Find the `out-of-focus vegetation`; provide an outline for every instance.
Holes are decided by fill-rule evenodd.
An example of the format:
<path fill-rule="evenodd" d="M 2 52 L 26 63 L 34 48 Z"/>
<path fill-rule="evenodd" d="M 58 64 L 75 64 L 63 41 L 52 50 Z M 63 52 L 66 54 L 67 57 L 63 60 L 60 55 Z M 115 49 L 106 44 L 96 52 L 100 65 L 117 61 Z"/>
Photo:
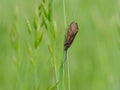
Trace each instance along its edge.
<path fill-rule="evenodd" d="M 67 27 L 65 27 L 64 22 L 63 4 L 62 0 L 55 0 L 51 3 L 51 1 L 47 0 L 45 4 L 43 4 L 41 12 L 45 14 L 39 17 L 39 7 L 42 1 L 43 0 L 0 0 L 0 90 L 49 90 L 52 86 L 52 90 L 55 86 L 56 73 L 58 72 L 59 68 L 63 55 L 63 45 L 65 33 L 67 28 L 69 24 L 73 21 L 77 22 L 79 26 L 79 31 L 73 43 L 68 52 L 68 59 L 70 62 L 70 84 L 71 90 L 120 90 L 120 8 L 120 0 L 65 0 L 66 14 L 66 19 Z M 67 81 L 67 74 L 66 72 L 65 88 L 68 90 Z M 41 25 L 43 19 L 45 21 L 43 27 Z M 50 2 L 54 7 L 49 6 Z M 49 13 L 52 8 L 53 13 Z M 46 11 L 48 16 L 46 16 L 44 11 Z M 39 21 L 34 21 L 39 19 Z M 67 72 L 67 70 L 64 71 Z"/>

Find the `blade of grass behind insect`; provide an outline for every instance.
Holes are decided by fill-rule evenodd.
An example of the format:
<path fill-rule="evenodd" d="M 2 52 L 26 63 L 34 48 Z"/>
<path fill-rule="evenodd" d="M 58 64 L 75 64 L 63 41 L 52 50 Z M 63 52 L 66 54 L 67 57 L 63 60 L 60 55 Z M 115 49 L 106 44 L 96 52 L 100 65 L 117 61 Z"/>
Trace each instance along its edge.
<path fill-rule="evenodd" d="M 63 59 L 61 64 L 59 74 L 58 73 L 59 77 L 58 75 L 59 79 L 58 90 L 65 90 L 65 84 L 64 79 L 65 81 L 65 74 L 64 76 L 65 72 L 65 69 L 64 71 L 65 67 L 65 63 L 67 59 L 67 51 L 68 50 L 64 51 L 63 55 Z"/>

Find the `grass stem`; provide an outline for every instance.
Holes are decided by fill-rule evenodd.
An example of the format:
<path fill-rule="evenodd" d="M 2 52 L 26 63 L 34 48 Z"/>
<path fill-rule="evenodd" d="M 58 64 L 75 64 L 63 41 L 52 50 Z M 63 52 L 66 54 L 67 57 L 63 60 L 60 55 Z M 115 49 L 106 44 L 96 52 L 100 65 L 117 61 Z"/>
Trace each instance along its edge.
<path fill-rule="evenodd" d="M 66 5 L 65 7 L 66 3 L 65 5 L 65 0 L 63 0 L 63 8 L 64 20 L 64 26 L 66 30 L 66 24 L 67 26 L 66 22 L 67 24 L 66 15 Z M 69 65 L 70 63 L 68 59 L 67 64 L 67 69 L 68 77 L 67 75 L 68 79 L 68 90 L 70 90 L 70 69 Z M 66 59 L 67 61 L 67 50 L 65 51 Z M 63 66 L 63 73 L 64 71 L 64 64 Z M 63 76 L 64 78 L 64 73 Z"/>
<path fill-rule="evenodd" d="M 68 90 L 70 90 L 70 62 L 71 61 L 67 60 L 67 67 L 68 79 Z"/>
<path fill-rule="evenodd" d="M 67 59 L 67 50 L 65 50 L 63 54 L 63 59 L 60 67 L 59 78 L 59 88 L 58 86 L 59 90 L 65 90 L 65 83 L 64 85 L 65 81 L 64 83 L 65 77 L 65 63 Z"/>
<path fill-rule="evenodd" d="M 66 29 L 66 9 L 65 4 L 65 0 L 63 0 L 63 8 L 64 20 L 64 26 Z"/>

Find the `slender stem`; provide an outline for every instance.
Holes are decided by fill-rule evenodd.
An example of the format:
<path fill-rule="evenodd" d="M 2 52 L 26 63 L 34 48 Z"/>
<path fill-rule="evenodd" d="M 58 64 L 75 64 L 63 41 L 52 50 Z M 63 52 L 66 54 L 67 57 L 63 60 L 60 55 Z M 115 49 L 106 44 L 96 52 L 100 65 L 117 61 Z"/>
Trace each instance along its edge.
<path fill-rule="evenodd" d="M 65 63 L 67 59 L 67 50 L 65 50 L 64 53 L 64 58 L 62 63 L 63 67 L 62 69 L 63 71 L 63 76 L 62 74 L 63 79 L 62 82 L 63 86 L 63 90 L 64 90 L 64 80 L 65 80 L 64 76 L 65 76 L 64 72 L 65 68 L 64 70 L 65 66 Z M 64 21 L 64 27 L 66 30 L 66 13 L 65 0 L 63 0 L 63 9 Z"/>
<path fill-rule="evenodd" d="M 67 59 L 67 50 L 64 50 L 63 57 L 63 59 L 61 63 L 60 69 L 58 73 L 59 76 L 58 77 L 59 82 L 58 86 L 58 90 L 65 90 L 64 83 L 64 78 L 65 80 L 64 75 L 65 70 L 64 72 L 65 63 Z"/>
<path fill-rule="evenodd" d="M 66 29 L 66 9 L 65 4 L 65 0 L 63 0 L 63 8 L 64 20 L 64 25 Z"/>
<path fill-rule="evenodd" d="M 69 68 L 70 61 L 68 59 L 67 63 L 68 65 L 67 66 L 68 78 L 68 90 L 70 90 L 70 66 Z M 64 19 L 64 25 L 66 29 L 66 9 L 65 4 L 65 0 L 63 0 L 63 7 Z M 67 55 L 67 50 L 66 53 Z M 64 76 L 63 75 L 63 77 L 64 77 Z"/>
<path fill-rule="evenodd" d="M 63 67 L 63 81 L 62 79 L 63 83 L 63 90 L 65 90 L 65 64 L 67 60 L 67 50 L 65 50 L 64 54 L 63 65 L 62 63 Z"/>
<path fill-rule="evenodd" d="M 71 61 L 67 60 L 67 67 L 68 79 L 68 90 L 70 90 L 70 62 Z"/>

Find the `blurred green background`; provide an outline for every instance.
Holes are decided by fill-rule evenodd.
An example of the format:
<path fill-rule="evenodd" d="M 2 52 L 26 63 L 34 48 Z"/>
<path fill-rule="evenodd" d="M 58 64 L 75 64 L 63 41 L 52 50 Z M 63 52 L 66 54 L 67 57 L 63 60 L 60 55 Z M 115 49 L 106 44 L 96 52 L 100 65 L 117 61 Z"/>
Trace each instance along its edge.
<path fill-rule="evenodd" d="M 66 10 L 67 29 L 68 25 L 73 21 L 77 22 L 79 26 L 79 31 L 73 43 L 68 52 L 68 59 L 70 62 L 70 81 L 71 90 L 120 90 L 120 8 L 120 4 L 119 0 L 65 0 Z M 0 0 L 0 90 L 46 90 L 50 87 L 53 82 L 53 71 L 51 68 L 51 57 L 50 53 L 48 49 L 48 45 L 49 41 L 47 37 L 47 31 L 45 31 L 41 42 L 37 51 L 34 47 L 35 34 L 33 32 L 29 34 L 25 18 L 26 16 L 29 21 L 33 29 L 33 19 L 35 15 L 35 7 L 39 5 L 42 2 L 39 0 Z M 54 55 L 55 53 L 57 69 L 59 68 L 63 53 L 63 44 L 65 32 L 64 22 L 63 5 L 62 0 L 54 0 L 54 18 L 56 22 L 57 31 L 56 34 L 56 38 L 54 42 L 55 46 L 55 50 Z M 13 28 L 15 23 L 17 32 L 12 33 L 13 36 L 11 40 L 11 31 L 10 30 L 12 26 Z M 66 85 L 66 90 L 68 90 L 67 87 Z"/>

